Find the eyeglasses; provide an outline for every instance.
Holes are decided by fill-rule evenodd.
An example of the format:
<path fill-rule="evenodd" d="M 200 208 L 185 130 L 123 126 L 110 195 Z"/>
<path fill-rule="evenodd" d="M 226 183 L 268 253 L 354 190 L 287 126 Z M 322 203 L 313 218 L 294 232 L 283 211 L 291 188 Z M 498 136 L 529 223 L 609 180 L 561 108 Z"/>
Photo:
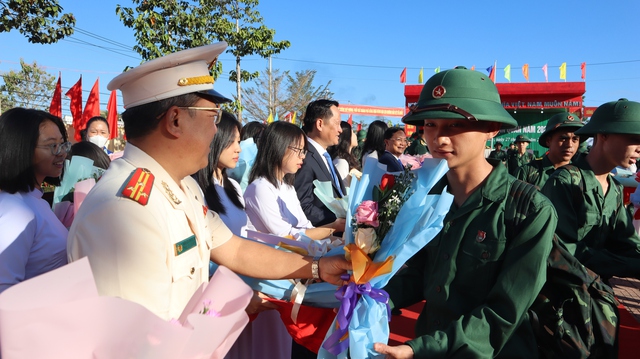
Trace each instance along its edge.
<path fill-rule="evenodd" d="M 303 148 L 299 148 L 292 146 L 288 146 L 288 148 L 295 152 L 297 152 L 298 157 L 301 158 L 305 157 L 308 152 L 307 150 Z"/>
<path fill-rule="evenodd" d="M 53 156 L 57 156 L 58 155 L 62 152 L 68 153 L 70 149 L 72 144 L 69 142 L 66 142 L 58 144 L 40 145 L 35 146 L 38 148 L 49 148 Z"/>
<path fill-rule="evenodd" d="M 203 111 L 214 112 L 214 118 L 215 124 L 219 124 L 221 118 L 220 114 L 221 112 L 221 108 L 219 107 L 179 107 L 179 108 L 191 110 L 198 110 Z"/>

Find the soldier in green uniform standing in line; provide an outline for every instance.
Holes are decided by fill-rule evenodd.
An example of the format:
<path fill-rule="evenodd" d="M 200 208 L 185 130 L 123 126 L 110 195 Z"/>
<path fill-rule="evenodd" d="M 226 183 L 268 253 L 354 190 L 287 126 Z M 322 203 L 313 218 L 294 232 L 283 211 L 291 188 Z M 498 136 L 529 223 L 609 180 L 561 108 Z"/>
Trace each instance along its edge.
<path fill-rule="evenodd" d="M 606 103 L 597 108 L 590 121 L 574 133 L 582 137 L 595 136 L 594 144 L 588 154 L 582 154 L 573 161 L 572 165 L 560 168 L 551 175 L 542 189 L 542 193 L 549 198 L 557 210 L 559 221 L 557 232 L 562 244 L 584 265 L 606 279 L 615 276 L 640 278 L 640 239 L 632 223 L 632 217 L 623 204 L 623 187 L 609 173 L 617 166 L 627 168 L 636 163 L 640 155 L 640 103 L 624 99 Z"/>
<path fill-rule="evenodd" d="M 501 149 L 503 145 L 501 142 L 496 142 L 494 146 L 495 149 L 489 154 L 488 158 L 500 160 L 503 164 L 506 162 L 507 157 L 507 153 Z"/>
<path fill-rule="evenodd" d="M 544 133 L 540 136 L 539 141 L 540 145 L 549 149 L 547 153 L 540 159 L 535 159 L 527 164 L 517 169 L 515 177 L 521 180 L 542 188 L 544 184 L 549 177 L 557 168 L 570 163 L 572 158 L 576 153 L 580 143 L 587 139 L 579 136 L 573 133 L 584 125 L 577 116 L 567 112 L 563 112 L 555 115 L 549 119 Z"/>
<path fill-rule="evenodd" d="M 445 357 L 478 358 L 538 358 L 538 350 L 528 311 L 546 280 L 546 263 L 557 221 L 554 208 L 544 196 L 534 190 L 530 201 L 518 211 L 509 199 L 514 185 L 527 189 L 531 186 L 508 175 L 505 167 L 498 161 L 485 159 L 485 142 L 496 136 L 501 128 L 513 128 L 518 124 L 503 108 L 495 85 L 486 75 L 462 67 L 437 73 L 427 81 L 417 103 L 403 119 L 406 124 L 424 125 L 425 137 L 433 157 L 447 160 L 449 170 L 431 192 L 438 193 L 446 190 L 454 195 L 454 201 L 444 220 L 444 227 L 436 237 L 407 263 L 407 267 L 394 276 L 384 289 L 389 293 L 391 307 L 403 308 L 426 299 L 426 304 L 417 321 L 415 338 L 398 347 L 379 343 L 374 344 L 374 350 L 391 358 L 422 358 Z M 509 216 L 523 218 L 521 231 L 513 231 L 505 224 Z"/>
<path fill-rule="evenodd" d="M 508 169 L 510 174 L 515 176 L 517 169 L 535 159 L 535 156 L 531 153 L 527 152 L 527 146 L 532 142 L 529 138 L 524 135 L 518 135 L 515 140 L 516 151 L 511 151 L 507 161 Z"/>

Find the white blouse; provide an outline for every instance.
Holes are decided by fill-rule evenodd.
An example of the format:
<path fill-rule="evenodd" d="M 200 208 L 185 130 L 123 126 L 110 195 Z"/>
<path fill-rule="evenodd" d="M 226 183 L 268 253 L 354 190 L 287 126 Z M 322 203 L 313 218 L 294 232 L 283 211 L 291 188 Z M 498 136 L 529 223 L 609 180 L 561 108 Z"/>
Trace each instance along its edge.
<path fill-rule="evenodd" d="M 342 180 L 344 181 L 348 175 L 350 170 L 349 165 L 346 159 L 340 158 L 335 158 L 337 159 L 333 159 L 333 163 L 335 166 Z"/>
<path fill-rule="evenodd" d="M 0 191 L 0 293 L 14 285 L 67 264 L 66 246 L 68 231 L 55 215 L 47 202 L 41 198 L 43 194 L 38 188 L 28 193 L 20 192 L 13 194 Z"/>
<path fill-rule="evenodd" d="M 215 188 L 219 196 L 222 206 L 225 208 L 226 214 L 219 213 L 219 216 L 232 233 L 238 236 L 245 237 L 247 229 L 254 230 L 254 228 L 246 213 L 243 209 L 237 207 L 230 199 L 224 189 L 216 178 L 214 178 Z M 228 178 L 227 180 L 234 186 L 239 196 L 239 200 L 244 206 L 244 199 L 242 196 L 242 191 L 240 185 L 234 179 Z"/>
<path fill-rule="evenodd" d="M 253 181 L 247 188 L 244 194 L 245 204 L 245 211 L 255 229 L 261 232 L 274 234 L 280 236 L 293 235 L 297 233 L 304 233 L 306 229 L 314 227 L 303 212 L 294 187 L 280 181 L 278 189 L 262 177 Z"/>

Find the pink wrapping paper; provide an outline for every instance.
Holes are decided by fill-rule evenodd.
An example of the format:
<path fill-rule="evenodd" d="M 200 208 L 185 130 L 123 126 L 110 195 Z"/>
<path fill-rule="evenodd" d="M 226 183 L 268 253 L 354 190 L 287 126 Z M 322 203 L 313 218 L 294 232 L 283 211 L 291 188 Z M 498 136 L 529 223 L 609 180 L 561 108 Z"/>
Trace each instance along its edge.
<path fill-rule="evenodd" d="M 251 289 L 234 273 L 222 266 L 218 269 L 208 285 L 203 285 L 192 298 L 193 305 L 184 310 L 185 324 L 181 326 L 163 320 L 139 304 L 113 297 L 102 297 L 98 295 L 88 260 L 84 258 L 61 268 L 11 287 L 0 295 L 0 352 L 3 359 L 32 358 L 137 358 L 170 359 L 220 358 L 224 356 L 248 321 L 248 317 L 244 311 L 252 295 Z M 211 307 L 220 313 L 220 317 L 213 317 L 197 314 L 203 300 L 212 300 Z"/>

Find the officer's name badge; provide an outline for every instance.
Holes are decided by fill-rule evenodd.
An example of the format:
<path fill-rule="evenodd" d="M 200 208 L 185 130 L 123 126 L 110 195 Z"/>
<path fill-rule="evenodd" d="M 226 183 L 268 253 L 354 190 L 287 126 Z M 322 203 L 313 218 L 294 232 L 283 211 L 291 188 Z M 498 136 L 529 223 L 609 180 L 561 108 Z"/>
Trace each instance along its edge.
<path fill-rule="evenodd" d="M 192 248 L 194 248 L 197 244 L 197 243 L 195 235 L 193 235 L 181 241 L 174 244 L 174 250 L 175 256 L 177 256 L 187 251 Z"/>
<path fill-rule="evenodd" d="M 147 205 L 150 193 L 153 187 L 154 177 L 148 169 L 144 168 L 137 168 L 129 178 L 127 183 L 122 191 L 122 195 L 127 198 L 131 199 L 143 205 Z"/>

